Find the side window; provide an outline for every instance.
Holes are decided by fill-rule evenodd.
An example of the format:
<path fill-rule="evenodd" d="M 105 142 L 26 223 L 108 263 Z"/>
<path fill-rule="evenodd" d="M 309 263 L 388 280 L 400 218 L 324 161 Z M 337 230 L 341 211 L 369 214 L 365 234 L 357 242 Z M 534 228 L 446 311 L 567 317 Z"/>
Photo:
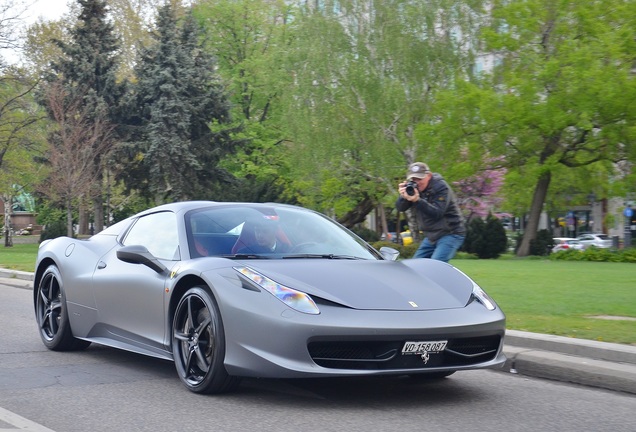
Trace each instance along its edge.
<path fill-rule="evenodd" d="M 157 258 L 168 260 L 173 260 L 177 259 L 178 246 L 177 223 L 175 214 L 171 212 L 162 212 L 152 214 L 139 218 L 124 239 L 124 245 L 140 245 L 144 246 Z"/>

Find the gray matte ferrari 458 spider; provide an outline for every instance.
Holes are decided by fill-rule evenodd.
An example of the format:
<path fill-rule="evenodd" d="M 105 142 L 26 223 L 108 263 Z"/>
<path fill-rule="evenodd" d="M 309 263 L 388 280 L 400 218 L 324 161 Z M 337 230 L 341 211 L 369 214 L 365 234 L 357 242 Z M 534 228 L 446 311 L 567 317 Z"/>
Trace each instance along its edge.
<path fill-rule="evenodd" d="M 41 339 L 49 349 L 59 351 L 84 349 L 92 342 L 174 361 L 180 379 L 189 390 L 200 393 L 220 393 L 234 390 L 242 377 L 293 378 L 376 375 L 405 375 L 415 377 L 443 377 L 460 370 L 501 367 L 505 360 L 502 350 L 506 317 L 496 304 L 475 282 L 450 264 L 427 259 L 397 260 L 397 251 L 388 247 L 377 251 L 343 226 L 316 212 L 290 205 L 238 203 L 184 202 L 155 207 L 115 224 L 86 240 L 61 237 L 41 243 L 35 270 L 34 308 Z"/>

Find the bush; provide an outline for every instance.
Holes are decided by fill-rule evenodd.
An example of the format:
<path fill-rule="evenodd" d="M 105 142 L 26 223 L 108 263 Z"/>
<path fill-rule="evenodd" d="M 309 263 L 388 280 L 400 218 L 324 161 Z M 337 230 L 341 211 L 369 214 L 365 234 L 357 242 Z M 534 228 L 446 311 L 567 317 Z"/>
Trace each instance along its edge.
<path fill-rule="evenodd" d="M 404 259 L 408 258 L 412 258 L 415 252 L 419 246 L 419 244 L 411 244 L 407 246 L 402 245 L 387 241 L 378 241 L 370 244 L 379 251 L 381 247 L 390 247 L 399 251 L 400 255 L 399 258 Z"/>
<path fill-rule="evenodd" d="M 380 236 L 379 235 L 376 231 L 363 227 L 356 226 L 351 229 L 351 231 L 352 231 L 360 237 L 366 241 L 370 243 L 372 242 L 376 242 L 380 240 Z"/>
<path fill-rule="evenodd" d="M 40 236 L 40 242 L 48 239 L 52 239 L 63 236 L 67 235 L 67 229 L 66 222 L 61 220 L 53 221 L 47 224 Z"/>
<path fill-rule="evenodd" d="M 485 228 L 485 223 L 481 218 L 477 217 L 470 220 L 467 225 L 467 231 L 464 243 L 460 249 L 460 251 L 466 252 L 470 254 L 476 254 L 477 249 L 481 248 L 481 243 L 483 238 L 482 234 Z"/>
<path fill-rule="evenodd" d="M 482 259 L 488 259 L 497 258 L 508 249 L 508 241 L 504 227 L 500 220 L 491 214 L 489 214 L 485 221 L 480 218 L 474 218 L 467 224 L 467 235 L 463 246 L 461 250 L 470 254 L 473 254 Z"/>
<path fill-rule="evenodd" d="M 561 251 L 554 253 L 549 256 L 549 259 L 554 260 L 579 261 L 610 262 L 617 262 L 636 263 L 636 248 L 632 248 L 615 251 L 610 249 L 605 249 L 597 248 L 592 246 L 583 251 L 573 250 Z"/>
<path fill-rule="evenodd" d="M 554 246 L 554 241 L 551 233 L 548 229 L 538 230 L 536 239 L 532 240 L 530 243 L 530 250 L 528 254 L 538 256 L 546 256 L 550 254 L 551 250 Z"/>

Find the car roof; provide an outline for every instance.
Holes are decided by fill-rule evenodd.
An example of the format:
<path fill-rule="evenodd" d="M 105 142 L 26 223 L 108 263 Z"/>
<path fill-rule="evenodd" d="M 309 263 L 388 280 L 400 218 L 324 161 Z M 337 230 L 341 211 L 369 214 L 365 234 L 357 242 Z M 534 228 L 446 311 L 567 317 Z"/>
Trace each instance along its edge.
<path fill-rule="evenodd" d="M 186 212 L 191 210 L 213 206 L 234 206 L 258 208 L 261 207 L 276 208 L 287 207 L 312 212 L 311 210 L 301 207 L 288 204 L 276 203 L 233 202 L 201 201 L 184 201 L 164 204 L 144 210 L 114 224 L 97 234 L 98 235 L 119 235 L 129 224 L 132 219 L 149 214 L 164 211 L 171 211 L 177 213 Z"/>
<path fill-rule="evenodd" d="M 161 211 L 185 212 L 187 211 L 212 206 L 229 206 L 252 207 L 292 207 L 297 209 L 311 211 L 304 208 L 287 204 L 268 202 L 270 203 L 239 202 L 204 201 L 183 201 L 179 202 L 169 203 L 145 210 L 135 215 L 135 216 L 139 216 L 150 213 Z"/>

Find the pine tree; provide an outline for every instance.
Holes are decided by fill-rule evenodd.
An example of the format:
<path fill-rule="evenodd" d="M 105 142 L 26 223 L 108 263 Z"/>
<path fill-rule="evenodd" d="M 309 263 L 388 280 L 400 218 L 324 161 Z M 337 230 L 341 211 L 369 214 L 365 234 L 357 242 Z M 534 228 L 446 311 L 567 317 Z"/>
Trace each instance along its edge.
<path fill-rule="evenodd" d="M 118 112 L 123 89 L 117 80 L 119 42 L 114 32 L 114 26 L 107 20 L 108 10 L 105 0 L 78 0 L 81 10 L 76 25 L 70 30 L 70 42 L 56 41 L 64 56 L 52 64 L 53 75 L 49 80 L 62 82 L 69 101 L 82 100 L 83 115 L 92 116 L 95 122 L 108 121 L 113 124 L 117 123 Z M 96 140 L 101 150 L 95 152 L 94 169 L 98 174 L 90 194 L 93 202 L 95 226 L 95 233 L 103 229 L 104 216 L 103 212 L 102 175 L 105 154 L 112 147 Z M 103 140 L 112 140 L 110 132 Z"/>
<path fill-rule="evenodd" d="M 157 203 L 178 200 L 206 198 L 218 199 L 223 183 L 232 182 L 232 177 L 217 165 L 222 157 L 233 150 L 234 144 L 230 137 L 230 129 L 221 129 L 215 133 L 211 128 L 212 124 L 227 124 L 229 120 L 229 105 L 216 75 L 213 59 L 200 48 L 199 31 L 189 12 L 180 23 L 173 5 L 168 4 L 159 9 L 153 44 L 142 50 L 136 71 L 137 81 L 129 110 L 129 122 L 132 126 L 127 146 L 124 150 L 131 160 L 123 178 L 129 188 L 137 189 Z"/>

